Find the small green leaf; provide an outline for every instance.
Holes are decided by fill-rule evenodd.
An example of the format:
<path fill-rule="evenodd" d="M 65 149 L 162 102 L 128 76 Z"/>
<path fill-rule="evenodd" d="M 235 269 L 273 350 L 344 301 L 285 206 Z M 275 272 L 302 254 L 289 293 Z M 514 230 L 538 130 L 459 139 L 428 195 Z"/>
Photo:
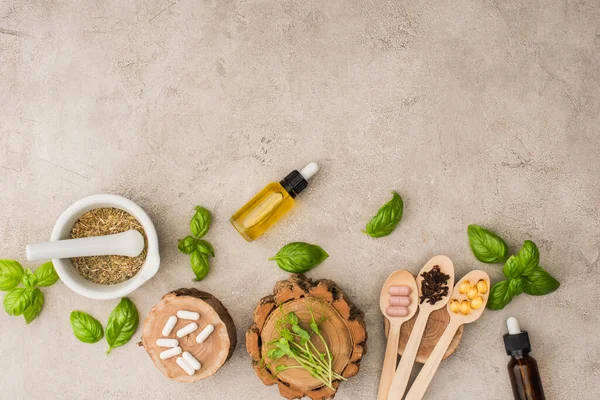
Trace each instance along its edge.
<path fill-rule="evenodd" d="M 183 253 L 184 254 L 190 254 L 194 251 L 196 250 L 196 245 L 197 239 L 191 236 L 188 236 L 183 239 L 179 240 L 178 247 L 179 252 Z"/>
<path fill-rule="evenodd" d="M 81 311 L 72 311 L 70 315 L 70 321 L 73 332 L 76 338 L 82 342 L 87 343 L 95 343 L 102 339 L 104 333 L 103 328 L 100 322 L 90 315 Z"/>
<path fill-rule="evenodd" d="M 4 291 L 8 291 L 16 287 L 20 282 L 22 276 L 24 272 L 23 268 L 20 263 L 14 260 L 0 259 L 0 290 Z"/>
<path fill-rule="evenodd" d="M 517 296 L 523 293 L 524 282 L 524 278 L 522 277 L 517 277 L 515 278 L 509 279 L 509 291 L 513 297 Z"/>
<path fill-rule="evenodd" d="M 533 241 L 526 240 L 516 256 L 521 267 L 522 273 L 524 275 L 528 275 L 534 271 L 536 267 L 538 267 L 540 255 L 537 247 Z"/>
<path fill-rule="evenodd" d="M 59 277 L 55 270 L 54 266 L 53 266 L 52 262 L 46 262 L 36 269 L 35 274 L 37 281 L 37 287 L 47 287 L 52 285 L 58 281 Z"/>
<path fill-rule="evenodd" d="M 190 254 L 190 264 L 193 271 L 196 277 L 195 280 L 200 281 L 204 279 L 207 275 L 210 269 L 209 264 L 208 255 L 197 250 L 196 250 Z"/>
<path fill-rule="evenodd" d="M 491 289 L 487 304 L 487 308 L 494 310 L 499 310 L 503 308 L 512 300 L 513 296 L 512 292 L 509 288 L 509 280 L 504 280 L 495 284 Z"/>
<path fill-rule="evenodd" d="M 275 260 L 280 268 L 285 271 L 292 273 L 303 273 L 308 271 L 323 262 L 329 255 L 319 246 L 301 242 L 293 242 L 282 247 L 275 257 L 271 257 L 267 260 Z"/>
<path fill-rule="evenodd" d="M 547 294 L 553 292 L 559 288 L 560 283 L 543 268 L 539 266 L 537 266 L 524 278 L 523 288 L 524 292 L 530 295 L 538 296 Z"/>
<path fill-rule="evenodd" d="M 126 344 L 131 338 L 137 329 L 139 322 L 139 317 L 137 308 L 131 300 L 127 298 L 122 298 L 120 302 L 117 306 L 111 313 L 109 317 L 106 329 L 106 338 L 109 348 L 106 353 L 109 354 L 112 349 Z"/>
<path fill-rule="evenodd" d="M 41 312 L 44 304 L 44 296 L 40 289 L 37 288 L 33 289 L 32 298 L 33 296 L 32 303 L 25 310 L 23 313 L 24 319 L 25 317 L 26 324 L 30 324 Z"/>
<path fill-rule="evenodd" d="M 310 325 L 312 331 L 318 334 L 320 333 L 320 330 L 317 323 L 315 321 L 311 321 L 309 325 Z"/>
<path fill-rule="evenodd" d="M 212 257 L 216 256 L 215 255 L 214 249 L 212 245 L 208 242 L 207 241 L 202 239 L 198 239 L 196 245 L 196 249 L 199 251 Z"/>
<path fill-rule="evenodd" d="M 508 278 L 515 278 L 521 276 L 523 269 L 516 256 L 512 254 L 505 263 L 503 270 L 504 275 Z"/>
<path fill-rule="evenodd" d="M 28 288 L 14 288 L 7 293 L 4 298 L 3 302 L 4 308 L 7 313 L 12 316 L 17 316 L 22 314 L 31 304 L 33 300 L 33 290 Z"/>
<path fill-rule="evenodd" d="M 28 268 L 26 269 L 25 269 L 21 279 L 23 285 L 27 288 L 31 289 L 35 287 L 37 282 L 37 278 Z"/>
<path fill-rule="evenodd" d="M 298 325 L 294 325 L 293 324 L 292 329 L 294 332 L 295 333 L 301 337 L 308 340 L 310 339 L 310 334 L 305 330 Z"/>
<path fill-rule="evenodd" d="M 289 312 L 291 313 L 287 314 L 287 319 L 289 323 L 293 325 L 297 325 L 299 322 L 299 320 L 297 316 L 294 312 Z"/>
<path fill-rule="evenodd" d="M 111 313 L 109 317 L 106 329 L 106 338 L 109 348 L 106 353 L 109 354 L 112 349 L 123 345 L 127 343 L 136 331 L 139 323 L 139 317 L 137 308 L 131 300 L 127 298 L 122 298 L 120 302 L 117 306 Z"/>
<path fill-rule="evenodd" d="M 196 211 L 190 222 L 190 229 L 193 235 L 197 238 L 201 238 L 207 233 L 210 228 L 212 218 L 210 212 L 201 206 L 194 207 Z"/>
<path fill-rule="evenodd" d="M 280 365 L 279 365 L 275 368 L 275 372 L 277 372 L 278 373 L 283 371 L 287 369 L 288 367 L 286 365 L 282 364 Z"/>
<path fill-rule="evenodd" d="M 392 199 L 380 208 L 375 216 L 373 216 L 366 226 L 364 233 L 375 238 L 386 236 L 390 234 L 396 227 L 402 218 L 403 212 L 403 201 L 401 197 L 397 192 L 393 191 L 392 194 Z"/>
<path fill-rule="evenodd" d="M 284 352 L 281 350 L 277 348 L 272 348 L 267 351 L 267 353 L 268 357 L 273 360 L 276 360 L 284 356 Z"/>
<path fill-rule="evenodd" d="M 506 244 L 498 235 L 479 226 L 473 224 L 468 226 L 468 235 L 471 249 L 478 260 L 485 263 L 495 263 L 504 262 L 507 257 L 508 248 Z"/>

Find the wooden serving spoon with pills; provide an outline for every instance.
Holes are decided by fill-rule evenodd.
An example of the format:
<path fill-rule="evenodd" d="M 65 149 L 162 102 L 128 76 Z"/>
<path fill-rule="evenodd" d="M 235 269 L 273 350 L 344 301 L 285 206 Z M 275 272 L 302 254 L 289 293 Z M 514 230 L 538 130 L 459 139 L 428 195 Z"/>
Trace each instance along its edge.
<path fill-rule="evenodd" d="M 429 317 L 432 312 L 446 306 L 453 288 L 454 282 L 454 267 L 452 261 L 446 256 L 442 255 L 438 255 L 429 260 L 420 271 L 416 279 L 419 296 L 419 311 L 412 331 L 403 353 L 399 364 L 390 387 L 387 400 L 399 400 L 404 393 L 412 370 L 419 347 Z M 426 297 L 422 302 L 421 298 L 424 294 L 423 287 L 424 273 L 430 273 L 435 267 L 439 272 L 448 276 L 445 286 L 447 287 L 446 295 L 439 296 L 439 300 L 430 302 Z"/>
<path fill-rule="evenodd" d="M 455 286 L 446 309 L 450 315 L 450 321 L 446 329 L 412 385 L 404 400 L 418 400 L 422 399 L 434 375 L 437 370 L 444 355 L 458 328 L 462 325 L 474 322 L 480 317 L 485 309 L 489 295 L 490 281 L 489 277 L 484 271 L 474 270 L 463 277 Z M 468 290 L 464 289 L 468 286 Z"/>
<path fill-rule="evenodd" d="M 412 274 L 406 270 L 399 270 L 390 275 L 383 286 L 380 297 L 380 308 L 384 316 L 389 320 L 390 326 L 384 361 L 377 398 L 379 400 L 383 400 L 387 399 L 388 392 L 396 366 L 398 347 L 401 325 L 413 317 L 418 307 L 418 289 L 414 278 Z"/>

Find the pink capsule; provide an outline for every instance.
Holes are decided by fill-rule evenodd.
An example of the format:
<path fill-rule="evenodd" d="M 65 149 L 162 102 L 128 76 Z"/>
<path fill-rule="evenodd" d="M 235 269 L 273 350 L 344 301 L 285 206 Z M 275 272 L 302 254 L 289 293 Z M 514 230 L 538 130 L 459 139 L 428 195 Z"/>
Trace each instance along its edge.
<path fill-rule="evenodd" d="M 390 306 L 386 308 L 386 314 L 392 317 L 403 317 L 408 315 L 409 311 L 407 307 L 398 307 Z"/>
<path fill-rule="evenodd" d="M 405 307 L 410 305 L 411 301 L 410 297 L 404 296 L 393 296 L 389 297 L 389 304 L 392 306 L 401 306 Z"/>
<path fill-rule="evenodd" d="M 388 290 L 388 293 L 392 296 L 406 296 L 410 295 L 411 291 L 411 288 L 407 286 L 390 286 Z"/>

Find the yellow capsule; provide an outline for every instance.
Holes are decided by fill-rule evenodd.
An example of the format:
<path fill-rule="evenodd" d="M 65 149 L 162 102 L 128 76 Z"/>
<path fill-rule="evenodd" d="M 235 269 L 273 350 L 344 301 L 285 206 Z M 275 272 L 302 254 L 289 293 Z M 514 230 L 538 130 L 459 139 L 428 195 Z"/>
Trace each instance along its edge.
<path fill-rule="evenodd" d="M 473 299 L 478 295 L 478 291 L 477 286 L 473 285 L 468 289 L 467 296 L 469 299 Z"/>
<path fill-rule="evenodd" d="M 471 308 L 475 310 L 481 308 L 483 304 L 483 300 L 482 297 L 478 296 L 471 301 L 470 306 Z"/>
<path fill-rule="evenodd" d="M 467 315 L 471 312 L 471 308 L 469 303 L 467 300 L 463 300 L 460 307 L 460 311 L 463 315 Z"/>
<path fill-rule="evenodd" d="M 466 294 L 468 291 L 471 285 L 469 281 L 467 280 L 466 280 L 462 282 L 459 287 L 459 292 L 462 294 Z"/>
<path fill-rule="evenodd" d="M 479 280 L 477 284 L 477 289 L 480 294 L 486 294 L 488 290 L 488 286 L 486 282 L 483 280 Z"/>
<path fill-rule="evenodd" d="M 452 312 L 457 313 L 460 311 L 461 305 L 459 301 L 457 300 L 452 300 L 450 303 L 449 307 Z"/>

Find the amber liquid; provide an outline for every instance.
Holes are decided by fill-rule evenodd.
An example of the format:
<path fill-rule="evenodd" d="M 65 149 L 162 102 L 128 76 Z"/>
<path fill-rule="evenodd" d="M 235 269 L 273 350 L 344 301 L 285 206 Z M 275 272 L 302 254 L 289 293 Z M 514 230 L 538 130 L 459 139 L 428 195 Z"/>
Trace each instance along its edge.
<path fill-rule="evenodd" d="M 269 184 L 264 188 L 239 210 L 231 217 L 230 222 L 247 241 L 253 241 L 261 235 L 293 207 L 295 201 L 280 183 L 274 182 Z"/>
<path fill-rule="evenodd" d="M 540 376 L 536 360 L 527 354 L 522 356 L 514 356 L 509 363 L 508 368 L 509 373 L 515 400 L 545 400 Z"/>

